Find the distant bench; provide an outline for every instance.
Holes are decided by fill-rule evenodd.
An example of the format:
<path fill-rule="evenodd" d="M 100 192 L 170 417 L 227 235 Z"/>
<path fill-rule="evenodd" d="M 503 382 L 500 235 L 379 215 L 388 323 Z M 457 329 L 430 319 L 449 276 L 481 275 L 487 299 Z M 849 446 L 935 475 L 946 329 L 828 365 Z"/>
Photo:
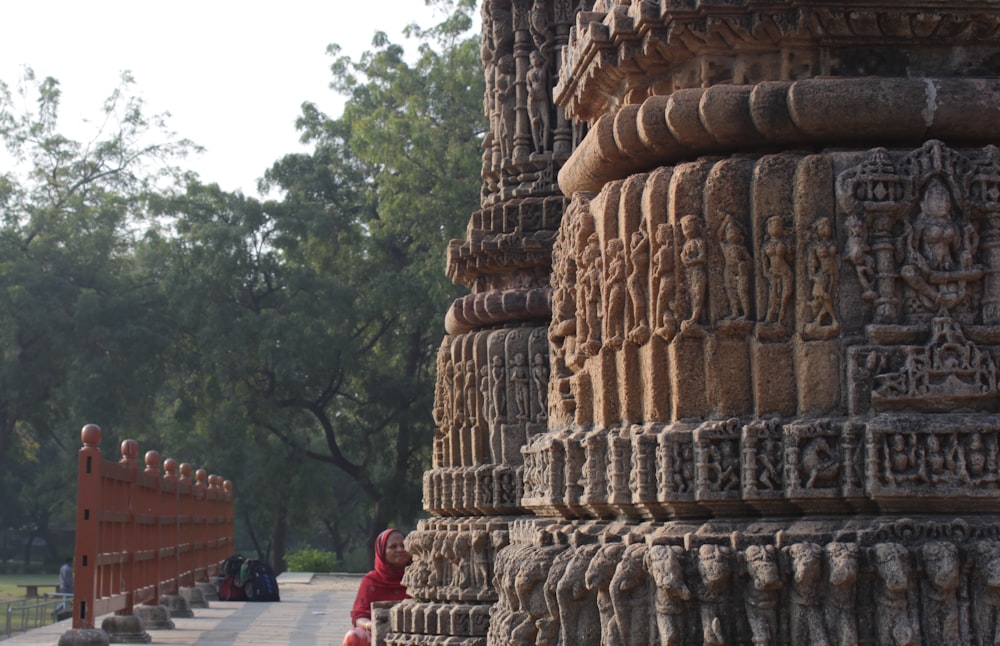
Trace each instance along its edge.
<path fill-rule="evenodd" d="M 55 584 L 15 584 L 20 588 L 25 588 L 25 598 L 35 598 L 39 596 L 39 588 L 43 588 L 47 589 L 51 588 L 54 592 L 58 592 L 59 586 Z"/>

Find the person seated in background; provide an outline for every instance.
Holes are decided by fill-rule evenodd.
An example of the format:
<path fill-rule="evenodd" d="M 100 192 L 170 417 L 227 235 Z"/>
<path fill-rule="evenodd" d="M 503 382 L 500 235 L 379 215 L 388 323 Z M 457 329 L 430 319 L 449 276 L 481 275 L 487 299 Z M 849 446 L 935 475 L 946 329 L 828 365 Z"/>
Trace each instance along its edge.
<path fill-rule="evenodd" d="M 371 603 L 379 601 L 398 601 L 409 598 L 402 580 L 406 567 L 413 562 L 404 545 L 405 534 L 397 529 L 391 528 L 385 530 L 377 537 L 374 547 L 374 568 L 363 577 L 351 612 L 351 617 L 354 628 L 344 636 L 343 646 L 357 646 L 370 643 L 371 635 Z"/>

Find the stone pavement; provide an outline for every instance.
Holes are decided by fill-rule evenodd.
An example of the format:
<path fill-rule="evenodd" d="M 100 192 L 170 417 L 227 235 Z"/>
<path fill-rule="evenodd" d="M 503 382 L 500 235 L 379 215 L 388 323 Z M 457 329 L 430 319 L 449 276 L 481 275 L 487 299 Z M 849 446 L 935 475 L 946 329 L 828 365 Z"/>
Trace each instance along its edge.
<path fill-rule="evenodd" d="M 299 646 L 340 646 L 343 636 L 350 627 L 350 613 L 361 575 L 318 575 L 290 573 L 278 577 L 281 602 L 267 603 L 210 601 L 207 609 L 194 608 L 194 618 L 174 618 L 175 630 L 148 630 L 154 644 L 169 644 L 191 646 L 278 645 Z M 68 620 L 0 641 L 3 646 L 55 646 L 62 634 L 72 627 Z"/>

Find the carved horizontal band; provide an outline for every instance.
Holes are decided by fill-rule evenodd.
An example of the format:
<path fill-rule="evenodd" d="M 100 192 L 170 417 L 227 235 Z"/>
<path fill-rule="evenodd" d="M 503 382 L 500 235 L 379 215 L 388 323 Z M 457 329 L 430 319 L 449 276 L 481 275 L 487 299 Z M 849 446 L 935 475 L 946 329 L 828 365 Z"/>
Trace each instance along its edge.
<path fill-rule="evenodd" d="M 983 75 L 995 75 L 996 36 L 1000 23 L 990 0 L 943 4 L 923 0 L 855 3 L 846 8 L 819 1 L 777 2 L 765 6 L 746 1 L 660 0 L 636 0 L 616 4 L 605 12 L 580 12 L 564 53 L 554 97 L 571 118 L 590 122 L 626 103 L 636 103 L 635 97 L 728 83 L 744 84 L 815 77 L 915 76 Z"/>
<path fill-rule="evenodd" d="M 445 327 L 448 334 L 458 335 L 493 326 L 534 321 L 544 321 L 551 317 L 551 286 L 532 289 L 517 289 L 471 294 L 455 300 L 446 315 Z"/>
<path fill-rule="evenodd" d="M 523 507 L 538 514 L 559 514 L 568 518 L 621 516 L 661 520 L 768 513 L 853 513 L 880 510 L 890 513 L 972 512 L 997 513 L 1000 509 L 1000 466 L 996 457 L 1000 448 L 1000 422 L 995 415 L 874 416 L 862 422 L 832 419 L 719 421 L 567 431 L 537 438 L 525 448 Z"/>
<path fill-rule="evenodd" d="M 950 142 L 976 141 L 982 144 L 1000 142 L 1000 79 L 979 79 L 837 78 L 766 82 L 755 85 L 720 85 L 704 89 L 688 89 L 646 99 L 642 104 L 625 106 L 615 114 L 601 117 L 559 173 L 559 185 L 568 196 L 578 191 L 597 192 L 607 182 L 658 166 L 711 153 L 807 145 L 845 146 L 878 140 L 890 144 L 937 138 Z"/>
<path fill-rule="evenodd" d="M 644 644 L 919 644 L 991 643 L 999 627 L 996 573 L 1000 567 L 1000 543 L 995 519 L 911 520 L 886 521 L 859 517 L 851 523 L 761 521 L 750 526 L 743 523 L 585 524 L 570 526 L 527 520 L 515 521 L 510 530 L 511 544 L 497 554 L 495 579 L 501 592 L 489 625 L 489 643 Z M 511 635 L 531 638 L 512 643 Z"/>

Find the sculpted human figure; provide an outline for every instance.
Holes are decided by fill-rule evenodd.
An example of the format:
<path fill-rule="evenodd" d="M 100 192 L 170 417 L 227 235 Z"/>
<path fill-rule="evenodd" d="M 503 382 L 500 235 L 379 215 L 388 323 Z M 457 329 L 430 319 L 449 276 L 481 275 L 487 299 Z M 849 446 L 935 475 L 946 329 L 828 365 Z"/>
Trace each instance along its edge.
<path fill-rule="evenodd" d="M 825 547 L 829 571 L 828 577 L 829 591 L 826 607 L 827 625 L 831 627 L 834 643 L 838 646 L 858 646 L 856 594 L 856 585 L 858 578 L 858 545 L 854 543 L 832 542 Z"/>
<path fill-rule="evenodd" d="M 579 346 L 587 354 L 592 356 L 600 349 L 601 341 L 600 310 L 602 301 L 601 278 L 600 245 L 597 233 L 592 233 L 587 241 L 582 259 L 578 266 L 578 277 L 583 270 L 580 294 L 578 301 L 578 314 L 577 319 Z"/>
<path fill-rule="evenodd" d="M 880 646 L 916 646 L 916 632 L 910 621 L 909 604 L 907 594 L 909 588 L 910 570 L 909 555 L 906 547 L 897 543 L 878 543 L 873 548 L 874 558 L 876 562 L 876 571 L 880 580 L 876 586 L 875 599 L 877 606 L 877 624 L 878 642 Z"/>
<path fill-rule="evenodd" d="M 703 643 L 707 646 L 724 646 L 726 642 L 723 621 L 723 607 L 729 591 L 731 576 L 728 548 L 716 545 L 704 544 L 698 548 L 697 567 L 701 582 L 698 592 L 702 625 Z"/>
<path fill-rule="evenodd" d="M 607 543 L 595 555 L 589 565 L 585 575 L 585 582 L 588 589 L 596 592 L 598 610 L 601 623 L 601 646 L 619 646 L 622 642 L 610 591 L 611 582 L 618 563 L 626 547 L 621 543 Z"/>
<path fill-rule="evenodd" d="M 709 478 L 700 485 L 719 491 L 738 490 L 740 486 L 739 478 L 740 474 L 740 466 L 735 443 L 731 440 L 724 440 L 717 445 L 711 444 L 707 450 L 708 458 L 705 465 L 705 474 Z"/>
<path fill-rule="evenodd" d="M 599 635 L 601 630 L 600 617 L 597 607 L 597 592 L 587 586 L 586 577 L 591 562 L 601 546 L 594 544 L 577 546 L 572 561 L 567 565 L 565 573 L 559 581 L 556 590 L 559 612 L 559 621 L 561 633 L 561 644 L 567 646 L 571 644 L 585 643 L 594 635 Z"/>
<path fill-rule="evenodd" d="M 823 616 L 823 548 L 814 543 L 795 543 L 785 549 L 791 561 L 793 579 L 791 623 L 791 643 L 800 644 L 809 644 L 813 646 L 829 646 L 830 642 Z"/>
<path fill-rule="evenodd" d="M 648 578 L 644 565 L 646 545 L 640 542 L 628 546 L 623 554 L 612 578 L 610 588 L 612 602 L 620 637 L 620 643 L 624 646 L 647 646 L 651 641 L 650 629 L 651 625 L 649 612 L 650 606 Z"/>
<path fill-rule="evenodd" d="M 742 552 L 748 578 L 748 584 L 745 590 L 745 607 L 752 634 L 752 643 L 756 646 L 771 646 L 776 643 L 777 613 L 778 596 L 781 588 L 781 580 L 774 546 L 769 545 L 750 545 Z"/>
<path fill-rule="evenodd" d="M 516 134 L 516 123 L 515 94 L 516 90 L 515 75 L 515 64 L 513 56 L 505 55 L 497 62 L 494 89 L 496 110 L 499 116 L 499 131 L 498 136 L 502 159 L 509 160 L 512 156 L 513 141 Z"/>
<path fill-rule="evenodd" d="M 542 353 L 535 353 L 531 370 L 532 378 L 532 383 L 535 395 L 538 409 L 537 421 L 545 420 L 547 417 L 548 398 L 547 397 L 550 373 L 547 359 Z"/>
<path fill-rule="evenodd" d="M 896 484 L 903 484 L 914 480 L 917 476 L 918 467 L 915 442 L 912 437 L 908 439 L 901 433 L 896 433 L 885 439 L 885 470 L 888 477 Z"/>
<path fill-rule="evenodd" d="M 924 568 L 922 613 L 925 630 L 924 639 L 930 643 L 941 644 L 957 644 L 960 640 L 958 597 L 957 592 L 960 581 L 958 548 L 950 542 L 934 541 L 923 545 L 920 549 L 921 558 Z"/>
<path fill-rule="evenodd" d="M 550 112 L 548 60 L 541 51 L 535 50 L 530 53 L 530 68 L 527 74 L 528 108 L 533 143 L 535 152 L 542 153 L 546 151 L 550 125 Z"/>
<path fill-rule="evenodd" d="M 626 312 L 626 325 L 629 340 L 638 345 L 642 345 L 649 339 L 650 331 L 647 321 L 648 315 L 648 305 L 646 291 L 650 263 L 649 248 L 649 240 L 641 229 L 634 232 L 631 237 L 627 262 L 628 269 L 627 282 L 628 305 Z"/>
<path fill-rule="evenodd" d="M 761 248 L 762 269 L 768 285 L 766 313 L 764 321 L 769 324 L 784 324 L 786 317 L 794 297 L 794 273 L 791 266 L 789 250 L 785 238 L 784 222 L 781 216 L 772 216 L 766 220 L 766 236 Z"/>
<path fill-rule="evenodd" d="M 529 383 L 530 379 L 525 357 L 523 353 L 516 353 L 513 359 L 513 364 L 509 372 L 510 381 L 513 389 L 518 421 L 523 421 L 528 419 L 528 413 L 530 412 Z"/>
<path fill-rule="evenodd" d="M 686 278 L 691 311 L 689 317 L 680 324 L 682 330 L 701 323 L 703 318 L 705 301 L 707 293 L 707 244 L 702 235 L 701 217 L 691 214 L 683 217 L 680 222 L 685 241 L 681 251 L 681 261 L 684 268 Z"/>
<path fill-rule="evenodd" d="M 480 596 L 489 589 L 491 581 L 492 557 L 488 532 L 481 530 L 474 530 L 472 534 L 471 542 L 472 558 L 472 584 Z"/>
<path fill-rule="evenodd" d="M 606 344 L 613 349 L 620 349 L 624 340 L 624 321 L 626 306 L 626 267 L 623 241 L 617 237 L 608 241 L 607 245 L 605 286 L 604 290 L 606 307 L 603 312 L 604 322 L 603 337 Z"/>
<path fill-rule="evenodd" d="M 504 359 L 501 355 L 494 355 L 492 359 L 492 365 L 491 372 L 493 395 L 492 394 L 493 414 L 493 419 L 495 424 L 499 424 L 506 421 L 506 370 Z"/>
<path fill-rule="evenodd" d="M 658 245 L 657 250 L 652 259 L 652 274 L 654 278 L 654 287 L 651 291 L 654 299 L 654 311 L 653 322 L 656 327 L 655 333 L 668 342 L 673 338 L 677 328 L 677 318 L 673 308 L 676 291 L 676 269 L 673 225 L 667 224 L 660 224 L 656 230 L 655 239 Z"/>
<path fill-rule="evenodd" d="M 480 369 L 479 389 L 482 402 L 483 421 L 487 427 L 492 426 L 496 418 L 490 382 L 490 369 L 488 365 L 483 365 Z"/>
<path fill-rule="evenodd" d="M 752 258 L 747 247 L 745 235 L 739 224 L 732 215 L 727 214 L 720 229 L 720 244 L 724 261 L 723 284 L 729 307 L 729 314 L 726 318 L 734 320 L 744 320 L 750 316 L 750 300 L 752 280 Z"/>
<path fill-rule="evenodd" d="M 685 604 L 692 599 L 692 593 L 685 583 L 684 576 L 683 548 L 679 546 L 654 545 L 646 552 L 645 565 L 656 587 L 656 596 L 655 600 L 656 620 L 661 646 L 684 646 L 684 624 Z"/>
<path fill-rule="evenodd" d="M 836 243 L 833 237 L 833 222 L 827 217 L 821 217 L 813 225 L 813 240 L 807 249 L 807 271 L 812 284 L 809 303 L 812 319 L 805 325 L 805 332 L 810 338 L 823 339 L 832 338 L 839 333 L 840 325 L 835 311 L 834 298 L 837 289 L 839 273 L 839 261 Z"/>
<path fill-rule="evenodd" d="M 922 304 L 928 311 L 935 314 L 951 310 L 965 299 L 967 283 L 980 277 L 983 272 L 973 269 L 972 262 L 978 247 L 978 236 L 969 224 L 962 230 L 954 220 L 952 195 L 943 179 L 934 175 L 926 184 L 920 204 L 920 210 L 911 228 L 905 234 L 907 260 L 900 272 L 903 279 L 914 291 Z"/>

